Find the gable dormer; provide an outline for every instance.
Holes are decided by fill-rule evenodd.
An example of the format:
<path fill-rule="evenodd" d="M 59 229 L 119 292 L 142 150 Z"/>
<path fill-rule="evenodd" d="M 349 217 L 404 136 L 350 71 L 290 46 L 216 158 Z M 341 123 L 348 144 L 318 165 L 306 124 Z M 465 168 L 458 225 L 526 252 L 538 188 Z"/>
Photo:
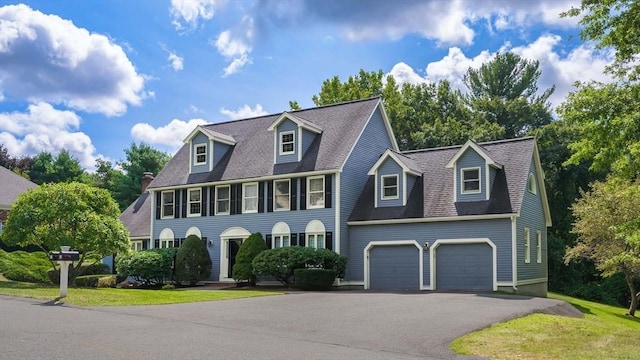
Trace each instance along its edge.
<path fill-rule="evenodd" d="M 445 167 L 454 169 L 454 202 L 480 201 L 489 200 L 493 183 L 496 177 L 498 170 L 502 168 L 502 165 L 493 160 L 489 154 L 480 146 L 470 139 L 454 156 Z"/>
<path fill-rule="evenodd" d="M 210 172 L 219 162 L 224 155 L 236 142 L 232 136 L 228 135 L 208 129 L 202 126 L 198 126 L 185 138 L 184 143 L 189 145 L 190 153 L 190 166 L 189 164 L 190 173 L 197 173 Z"/>
<path fill-rule="evenodd" d="M 274 164 L 279 164 L 295 162 L 299 162 L 317 135 L 322 134 L 322 129 L 316 125 L 293 114 L 284 111 L 267 129 L 274 133 Z"/>
<path fill-rule="evenodd" d="M 409 194 L 417 180 L 422 174 L 415 161 L 407 157 L 392 150 L 387 149 L 369 171 L 367 175 L 374 176 L 374 192 L 374 207 L 406 206 Z"/>

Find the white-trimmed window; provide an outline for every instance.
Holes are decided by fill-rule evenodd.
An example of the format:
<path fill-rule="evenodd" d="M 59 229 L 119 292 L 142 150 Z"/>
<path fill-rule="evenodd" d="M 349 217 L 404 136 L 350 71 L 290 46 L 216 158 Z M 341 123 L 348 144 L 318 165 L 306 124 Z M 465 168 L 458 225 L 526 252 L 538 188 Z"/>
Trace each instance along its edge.
<path fill-rule="evenodd" d="M 141 241 L 131 241 L 130 245 L 132 250 L 137 251 L 143 250 L 143 242 Z"/>
<path fill-rule="evenodd" d="M 215 186 L 215 215 L 228 215 L 230 212 L 230 185 L 223 185 L 221 186 Z"/>
<path fill-rule="evenodd" d="M 173 248 L 174 246 L 174 239 L 160 239 L 160 248 Z"/>
<path fill-rule="evenodd" d="M 461 191 L 463 194 L 476 193 L 480 193 L 481 191 L 480 172 L 480 168 L 465 168 L 461 170 L 461 180 L 462 178 L 461 187 L 462 187 Z"/>
<path fill-rule="evenodd" d="M 381 197 L 383 200 L 398 199 L 398 174 L 394 175 L 385 175 L 381 176 L 382 188 L 381 187 L 382 195 Z"/>
<path fill-rule="evenodd" d="M 281 234 L 283 235 L 272 235 L 273 237 L 273 248 L 290 247 L 290 235 L 285 235 Z"/>
<path fill-rule="evenodd" d="M 195 165 L 203 165 L 207 163 L 207 145 L 205 144 L 199 144 L 194 147 L 195 151 L 194 162 Z"/>
<path fill-rule="evenodd" d="M 536 260 L 538 264 L 542 263 L 542 235 L 540 230 L 537 230 L 536 233 L 536 252 L 537 258 Z"/>
<path fill-rule="evenodd" d="M 530 263 L 531 258 L 530 237 L 530 229 L 528 228 L 524 228 L 524 248 L 525 252 L 524 257 L 524 262 L 528 264 L 529 263 Z"/>
<path fill-rule="evenodd" d="M 325 229 L 324 225 L 321 221 L 317 220 L 311 220 L 307 225 L 305 230 L 306 236 L 306 241 L 305 246 L 308 247 L 319 249 L 325 248 Z"/>
<path fill-rule="evenodd" d="M 295 135 L 294 131 L 286 131 L 280 133 L 280 155 L 284 155 L 293 154 L 295 151 Z"/>
<path fill-rule="evenodd" d="M 172 190 L 170 191 L 163 191 L 161 194 L 162 207 L 161 208 L 161 218 L 174 218 L 174 204 L 175 206 L 174 191 Z"/>
<path fill-rule="evenodd" d="M 188 210 L 189 208 L 188 217 L 198 216 L 202 215 L 201 214 L 201 189 L 200 188 L 196 189 L 188 189 Z"/>
<path fill-rule="evenodd" d="M 258 183 L 245 183 L 243 185 L 242 213 L 256 213 L 258 210 Z"/>
<path fill-rule="evenodd" d="M 315 177 L 311 177 L 307 178 L 307 208 L 323 208 L 325 203 L 324 194 L 325 194 L 324 183 L 324 176 L 319 176 Z"/>
<path fill-rule="evenodd" d="M 273 185 L 274 197 L 274 210 L 278 211 L 285 210 L 290 210 L 290 179 L 284 180 L 278 180 L 274 181 Z"/>
<path fill-rule="evenodd" d="M 272 231 L 272 248 L 276 248 L 287 247 L 291 246 L 291 241 L 290 228 L 286 223 L 282 222 L 278 222 L 273 226 Z"/>
<path fill-rule="evenodd" d="M 531 193 L 536 194 L 537 192 L 537 188 L 534 174 L 532 172 L 529 176 L 528 181 L 528 191 Z"/>

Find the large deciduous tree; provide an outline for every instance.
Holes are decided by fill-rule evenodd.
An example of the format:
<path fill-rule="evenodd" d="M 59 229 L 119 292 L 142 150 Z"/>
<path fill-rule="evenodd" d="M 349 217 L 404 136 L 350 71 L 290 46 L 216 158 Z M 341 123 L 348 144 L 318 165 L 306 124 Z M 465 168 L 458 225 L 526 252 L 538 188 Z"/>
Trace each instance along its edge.
<path fill-rule="evenodd" d="M 140 195 L 141 189 L 141 181 L 145 172 L 150 172 L 156 175 L 166 164 L 170 160 L 171 156 L 154 148 L 144 143 L 137 144 L 133 142 L 128 149 L 125 149 L 126 160 L 119 163 L 124 172 L 123 176 L 118 176 L 115 180 L 115 198 L 118 203 L 121 210 L 123 210 L 133 202 Z"/>
<path fill-rule="evenodd" d="M 640 206 L 640 181 L 632 181 L 611 177 L 605 182 L 594 182 L 589 192 L 584 193 L 582 198 L 573 205 L 572 209 L 576 219 L 574 226 L 574 232 L 579 236 L 575 245 L 567 251 L 566 257 L 567 261 L 584 257 L 593 261 L 604 276 L 610 276 L 617 273 L 623 273 L 631 295 L 629 308 L 627 314 L 633 317 L 638 305 L 638 294 L 633 282 L 640 278 Z"/>
<path fill-rule="evenodd" d="M 523 59 L 519 55 L 509 52 L 496 54 L 493 60 L 482 65 L 477 69 L 470 68 L 464 76 L 463 81 L 468 90 L 466 98 L 469 105 L 476 115 L 484 117 L 486 121 L 497 124 L 504 127 L 504 138 L 511 138 L 523 136 L 531 130 L 544 126 L 553 120 L 548 99 L 555 89 L 555 86 L 547 89 L 539 95 L 537 82 L 541 74 L 538 61 Z"/>
<path fill-rule="evenodd" d="M 33 158 L 33 163 L 28 173 L 30 180 L 37 184 L 68 182 L 78 182 L 89 183 L 89 178 L 78 160 L 71 155 L 68 151 L 63 149 L 58 155 L 54 156 L 48 152 L 41 152 Z"/>
<path fill-rule="evenodd" d="M 20 195 L 13 205 L 2 234 L 2 240 L 10 246 L 18 245 L 23 246 L 35 245 L 46 252 L 56 250 L 63 246 L 68 246 L 80 252 L 80 260 L 70 267 L 70 276 L 72 281 L 86 257 L 102 257 L 115 253 L 128 251 L 129 247 L 128 231 L 118 219 L 119 211 L 117 205 L 106 190 L 79 183 L 58 183 L 41 185 Z M 56 264 L 51 262 L 55 269 Z"/>

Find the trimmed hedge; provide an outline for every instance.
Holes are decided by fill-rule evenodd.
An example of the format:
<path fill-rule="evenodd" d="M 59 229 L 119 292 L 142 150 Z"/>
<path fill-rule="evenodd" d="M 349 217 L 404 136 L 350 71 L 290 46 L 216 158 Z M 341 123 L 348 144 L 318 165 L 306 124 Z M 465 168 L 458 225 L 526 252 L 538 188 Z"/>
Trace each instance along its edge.
<path fill-rule="evenodd" d="M 6 252 L 0 249 L 0 271 L 7 279 L 15 281 L 38 283 L 48 283 L 47 270 L 51 268 L 51 264 L 48 259 L 48 255 L 42 251 L 30 253 L 23 251 Z"/>
<path fill-rule="evenodd" d="M 325 291 L 330 289 L 337 276 L 337 271 L 333 269 L 309 268 L 302 269 L 294 269 L 295 286 L 303 290 L 321 291 Z"/>
<path fill-rule="evenodd" d="M 110 273 L 110 267 L 106 264 L 99 262 L 89 264 L 83 264 L 80 268 L 76 270 L 80 276 L 84 276 L 100 274 L 106 274 Z M 59 284 L 59 269 L 49 269 L 46 274 L 49 281 L 55 284 Z M 72 269 L 71 266 L 69 269 L 70 278 Z"/>
<path fill-rule="evenodd" d="M 109 274 L 96 274 L 92 275 L 87 275 L 75 277 L 74 284 L 77 287 L 82 287 L 93 288 L 98 286 L 98 280 L 106 276 L 109 276 Z"/>
<path fill-rule="evenodd" d="M 100 288 L 115 288 L 117 283 L 116 280 L 116 275 L 107 275 L 109 276 L 104 276 L 99 278 L 97 283 L 97 287 Z"/>
<path fill-rule="evenodd" d="M 173 270 L 172 265 L 178 248 L 167 248 L 165 249 L 154 249 L 142 251 L 134 251 L 127 255 L 119 255 L 116 259 L 116 268 L 118 276 L 126 278 L 131 277 L 145 286 L 162 286 L 167 280 L 171 281 L 173 278 Z"/>

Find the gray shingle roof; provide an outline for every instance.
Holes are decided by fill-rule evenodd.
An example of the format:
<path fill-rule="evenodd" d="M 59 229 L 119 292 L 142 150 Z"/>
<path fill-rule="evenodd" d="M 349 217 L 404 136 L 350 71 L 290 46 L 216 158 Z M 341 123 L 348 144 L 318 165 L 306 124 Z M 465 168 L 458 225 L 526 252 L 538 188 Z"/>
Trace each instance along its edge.
<path fill-rule="evenodd" d="M 266 129 L 281 115 L 279 114 L 205 125 L 204 128 L 233 137 L 236 143 L 211 173 L 189 175 L 189 145 L 185 144 L 149 185 L 148 189 L 184 185 L 190 183 L 244 179 L 274 175 L 283 172 L 282 166 L 274 166 L 274 134 Z M 322 129 L 322 133 L 318 135 L 314 143 L 308 150 L 300 164 L 284 166 L 288 172 L 334 170 L 341 168 L 358 136 L 380 102 L 380 97 L 290 112 L 297 117 L 316 125 Z"/>
<path fill-rule="evenodd" d="M 0 209 L 9 209 L 19 195 L 28 190 L 36 187 L 36 184 L 14 173 L 10 170 L 1 166 L 0 167 Z"/>
<path fill-rule="evenodd" d="M 453 174 L 454 169 L 446 167 L 447 163 L 458 153 L 462 146 L 427 149 L 406 152 L 402 155 L 414 160 L 422 173 L 424 201 L 422 205 L 422 217 L 447 217 L 465 215 L 509 213 L 516 213 L 520 211 L 528 179 L 530 165 L 533 158 L 535 143 L 535 139 L 531 137 L 482 143 L 477 144 L 495 161 L 501 164 L 503 168 L 498 171 L 491 195 L 491 200 L 468 203 L 455 203 L 453 198 L 454 190 Z M 373 205 L 373 191 L 364 191 L 359 199 L 354 212 L 350 217 L 350 221 L 385 219 L 397 219 L 402 217 L 387 212 L 388 217 L 375 216 L 375 211 L 370 209 Z M 416 199 L 408 198 L 408 205 Z"/>
<path fill-rule="evenodd" d="M 140 237 L 149 238 L 150 236 L 151 206 L 151 197 L 149 192 L 145 192 L 138 197 L 120 216 L 120 219 L 128 230 L 129 230 L 131 238 L 138 238 Z"/>

